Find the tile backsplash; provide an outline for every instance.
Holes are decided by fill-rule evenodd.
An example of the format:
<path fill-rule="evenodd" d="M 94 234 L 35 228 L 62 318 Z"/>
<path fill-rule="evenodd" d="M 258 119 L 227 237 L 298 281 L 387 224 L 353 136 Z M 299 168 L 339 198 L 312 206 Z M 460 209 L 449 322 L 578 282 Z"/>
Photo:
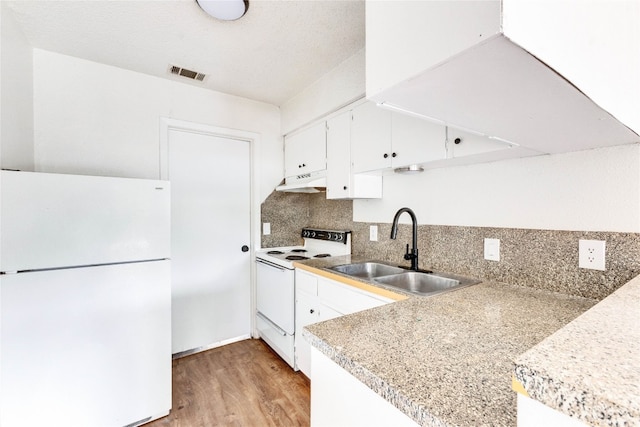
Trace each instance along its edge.
<path fill-rule="evenodd" d="M 451 272 L 464 275 L 595 299 L 602 299 L 640 273 L 640 233 L 590 232 L 499 228 L 428 225 L 419 225 L 418 232 L 420 268 Z M 378 241 L 369 241 L 369 226 L 375 224 L 352 222 L 352 202 L 327 200 L 324 193 L 312 194 L 274 193 L 262 205 L 262 221 L 271 223 L 271 235 L 262 237 L 262 247 L 284 246 L 301 244 L 300 231 L 305 226 L 329 229 L 353 230 L 352 253 L 367 258 L 402 264 L 409 264 L 403 259 L 406 243 L 411 244 L 411 225 L 401 223 L 396 241 L 389 239 L 391 223 L 378 223 Z M 579 239 L 606 240 L 606 271 L 578 269 L 578 243 Z M 500 261 L 489 261 L 484 259 L 484 238 L 500 239 Z"/>
<path fill-rule="evenodd" d="M 262 235 L 261 247 L 265 248 L 269 247 L 290 246 L 304 244 L 300 234 L 303 227 L 310 227 L 322 229 L 343 230 L 353 230 L 352 211 L 352 200 L 327 200 L 325 193 L 291 193 L 274 191 L 261 206 L 261 222 L 271 223 L 271 235 Z"/>

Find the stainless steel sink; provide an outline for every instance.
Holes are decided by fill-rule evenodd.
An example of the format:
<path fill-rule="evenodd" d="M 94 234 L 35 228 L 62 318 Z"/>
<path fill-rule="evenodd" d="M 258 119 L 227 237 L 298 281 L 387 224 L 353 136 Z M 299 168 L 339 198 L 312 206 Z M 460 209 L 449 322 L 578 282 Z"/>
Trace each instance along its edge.
<path fill-rule="evenodd" d="M 330 267 L 331 270 L 336 271 L 349 276 L 371 281 L 389 288 L 393 288 L 421 296 L 432 295 L 459 289 L 479 283 L 481 281 L 446 273 L 435 273 L 420 271 L 418 272 L 374 261 L 358 263 L 341 265 Z"/>
<path fill-rule="evenodd" d="M 423 295 L 432 295 L 461 288 L 479 283 L 480 281 L 454 276 L 448 277 L 444 275 L 434 274 L 428 274 L 414 271 L 374 278 L 374 281 L 387 286 L 392 287 L 416 294 Z"/>
<path fill-rule="evenodd" d="M 370 280 L 379 277 L 393 275 L 405 272 L 407 271 L 401 268 L 375 262 L 363 262 L 365 263 L 360 263 L 341 265 L 331 267 L 331 269 L 347 275 Z"/>

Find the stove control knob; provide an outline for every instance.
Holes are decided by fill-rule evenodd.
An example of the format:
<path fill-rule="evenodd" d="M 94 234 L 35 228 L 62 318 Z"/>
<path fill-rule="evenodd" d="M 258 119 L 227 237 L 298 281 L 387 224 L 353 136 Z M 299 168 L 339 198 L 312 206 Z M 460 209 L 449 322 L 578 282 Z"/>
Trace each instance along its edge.
<path fill-rule="evenodd" d="M 338 234 L 337 239 L 338 241 L 342 241 L 343 240 L 343 236 L 342 234 Z"/>
<path fill-rule="evenodd" d="M 308 232 L 307 230 L 303 230 L 302 236 L 304 237 L 308 237 Z"/>
<path fill-rule="evenodd" d="M 312 238 L 316 236 L 316 233 L 315 232 L 311 232 L 310 234 Z"/>

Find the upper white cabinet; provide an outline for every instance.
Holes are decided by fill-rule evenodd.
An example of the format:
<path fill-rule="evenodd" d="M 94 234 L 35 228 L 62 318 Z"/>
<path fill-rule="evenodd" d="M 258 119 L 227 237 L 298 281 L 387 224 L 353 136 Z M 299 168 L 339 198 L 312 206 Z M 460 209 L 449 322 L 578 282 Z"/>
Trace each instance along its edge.
<path fill-rule="evenodd" d="M 507 141 L 521 149 L 509 153 L 520 155 L 573 151 L 603 146 L 640 142 L 640 137 L 602 108 L 607 108 L 618 118 L 628 117 L 627 124 L 638 130 L 640 94 L 640 38 L 636 27 L 640 14 L 640 0 L 584 2 L 577 0 L 563 2 L 506 0 L 500 1 L 397 1 L 371 0 L 366 3 L 366 48 L 367 98 L 389 108 L 412 113 L 441 122 L 450 127 L 468 129 L 495 140 Z M 599 96 L 601 107 L 589 98 L 591 91 Z"/>
<path fill-rule="evenodd" d="M 382 176 L 354 174 L 352 168 L 351 144 L 352 140 L 352 111 L 346 111 L 332 118 L 327 121 L 327 184 L 326 191 L 327 199 L 378 198 L 382 198 Z"/>
<path fill-rule="evenodd" d="M 397 155 L 392 160 L 392 166 L 397 167 L 406 166 L 412 164 L 423 164 L 446 158 L 447 151 L 445 146 L 446 134 L 446 127 L 442 125 L 407 115 L 393 112 L 392 115 L 392 151 Z"/>
<path fill-rule="evenodd" d="M 365 103 L 358 106 L 352 110 L 351 147 L 353 167 L 353 171 L 357 173 L 383 169 L 391 166 L 391 161 L 393 154 L 391 146 L 391 112 L 377 107 L 372 103 Z"/>
<path fill-rule="evenodd" d="M 285 137 L 284 148 L 285 177 L 290 177 L 326 169 L 326 127 L 325 122 L 321 122 L 312 126 Z"/>
<path fill-rule="evenodd" d="M 509 144 L 502 141 L 495 140 L 479 135 L 451 128 L 447 129 L 447 150 L 449 158 L 457 158 L 494 152 L 510 148 Z"/>
<path fill-rule="evenodd" d="M 415 164 L 425 163 L 446 158 L 445 139 L 446 139 L 445 126 L 403 114 L 393 113 L 369 102 L 354 108 L 353 113 L 351 152 L 354 172 L 358 173 L 376 171 Z"/>

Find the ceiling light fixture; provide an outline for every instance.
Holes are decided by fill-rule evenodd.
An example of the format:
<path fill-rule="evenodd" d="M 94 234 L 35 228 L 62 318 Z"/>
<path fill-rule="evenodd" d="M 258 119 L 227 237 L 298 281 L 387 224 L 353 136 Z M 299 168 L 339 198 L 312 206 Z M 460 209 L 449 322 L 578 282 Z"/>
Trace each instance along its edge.
<path fill-rule="evenodd" d="M 220 20 L 231 21 L 239 19 L 246 14 L 249 4 L 248 0 L 196 0 L 196 2 L 200 7 L 204 11 L 211 16 Z"/>
<path fill-rule="evenodd" d="M 395 168 L 394 171 L 395 173 L 408 174 L 413 174 L 420 173 L 424 171 L 424 168 L 417 164 L 413 164 L 415 165 L 411 165 L 404 167 Z"/>

